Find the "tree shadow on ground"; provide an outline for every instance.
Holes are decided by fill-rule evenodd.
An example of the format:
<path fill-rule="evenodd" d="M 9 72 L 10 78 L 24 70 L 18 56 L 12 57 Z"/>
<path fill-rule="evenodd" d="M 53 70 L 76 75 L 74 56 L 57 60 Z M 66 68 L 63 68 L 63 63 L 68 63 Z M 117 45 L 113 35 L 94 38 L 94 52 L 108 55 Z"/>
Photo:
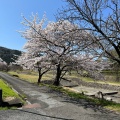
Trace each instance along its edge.
<path fill-rule="evenodd" d="M 18 107 L 16 108 L 22 107 L 23 104 L 22 103 L 18 103 L 10 104 L 7 102 L 5 102 L 3 101 L 0 107 L 8 107 L 9 108 L 14 107 Z"/>
<path fill-rule="evenodd" d="M 87 110 L 87 109 L 91 109 L 96 112 L 100 112 L 104 114 L 115 113 L 116 115 L 116 112 L 105 109 L 104 106 L 98 105 L 92 102 L 88 101 L 84 99 L 77 99 L 70 97 L 67 95 L 59 91 L 57 91 L 49 88 L 45 90 L 45 92 L 51 94 L 54 98 L 58 99 L 58 98 L 62 99 L 60 101 L 62 102 L 71 103 L 80 107 L 82 106 L 83 108 Z"/>
<path fill-rule="evenodd" d="M 79 107 L 81 107 L 81 105 L 84 109 L 89 110 L 90 110 L 90 109 L 94 111 L 95 113 L 95 117 L 97 115 L 96 113 L 99 112 L 103 115 L 106 116 L 108 116 L 108 114 L 112 114 L 116 117 L 119 119 L 117 120 L 119 120 L 120 114 L 113 111 L 108 110 L 103 107 L 103 106 L 95 104 L 95 103 L 88 101 L 84 99 L 78 99 L 72 98 L 65 94 L 60 91 L 57 91 L 45 86 L 42 86 L 39 88 L 41 92 L 46 93 L 48 93 L 50 96 L 56 98 L 54 99 L 59 99 L 61 102 L 74 104 L 75 105 Z M 47 81 L 47 84 L 51 84 L 52 83 L 51 81 Z M 46 85 L 46 82 L 45 83 Z"/>
<path fill-rule="evenodd" d="M 19 111 L 28 113 L 38 115 L 50 118 L 53 118 L 57 120 L 59 119 L 60 120 L 74 120 L 76 119 L 72 119 L 68 118 L 70 119 L 60 117 L 56 117 L 48 115 L 40 114 L 42 113 L 37 113 L 25 110 L 20 110 L 19 108 Z"/>

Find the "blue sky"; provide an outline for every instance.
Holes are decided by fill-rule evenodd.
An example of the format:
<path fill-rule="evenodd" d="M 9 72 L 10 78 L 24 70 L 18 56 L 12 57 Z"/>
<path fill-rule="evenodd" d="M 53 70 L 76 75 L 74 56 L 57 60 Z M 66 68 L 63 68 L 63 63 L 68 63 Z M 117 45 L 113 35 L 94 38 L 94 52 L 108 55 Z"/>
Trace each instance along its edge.
<path fill-rule="evenodd" d="M 33 12 L 34 14 L 37 13 L 41 19 L 43 15 L 46 11 L 46 15 L 49 21 L 55 21 L 55 16 L 54 16 L 57 12 L 58 8 L 60 8 L 66 4 L 62 1 L 64 0 L 0 0 L 0 46 L 1 46 L 13 49 L 22 50 L 24 45 L 26 41 L 25 39 L 21 37 L 20 33 L 16 32 L 19 30 L 24 30 L 24 26 L 20 23 L 24 20 L 23 19 L 21 15 L 22 14 L 28 19 L 29 19 Z"/>

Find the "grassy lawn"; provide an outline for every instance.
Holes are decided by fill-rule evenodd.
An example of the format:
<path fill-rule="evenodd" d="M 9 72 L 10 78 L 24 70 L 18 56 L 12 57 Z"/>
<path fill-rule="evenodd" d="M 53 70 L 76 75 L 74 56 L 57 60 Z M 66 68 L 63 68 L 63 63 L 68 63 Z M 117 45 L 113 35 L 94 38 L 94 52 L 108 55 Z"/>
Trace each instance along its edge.
<path fill-rule="evenodd" d="M 102 84 L 119 85 L 118 86 L 120 85 L 120 82 L 113 81 L 110 79 L 115 79 L 115 75 L 108 75 L 108 74 L 105 76 L 106 80 L 100 80 L 102 81 L 92 79 L 92 78 L 87 77 L 83 77 L 79 75 L 75 72 L 72 72 L 72 74 L 69 74 L 65 75 L 65 77 L 72 80 L 72 79 L 77 78 L 82 80 L 86 82 L 96 82 Z M 21 71 L 16 72 L 12 71 L 7 72 L 12 75 L 17 75 L 19 78 L 30 82 L 33 83 L 37 82 L 38 78 L 38 73 L 37 72 L 33 72 L 32 70 L 32 72 L 28 71 L 30 72 L 26 71 L 29 73 L 23 72 L 19 72 Z M 54 75 L 50 72 L 46 73 L 48 74 L 43 75 L 42 80 L 44 81 L 45 80 L 49 80 L 54 79 Z"/>
<path fill-rule="evenodd" d="M 0 81 L 0 87 L 2 90 L 2 98 L 5 99 L 7 97 L 11 97 L 20 98 L 20 96 L 15 92 L 6 84 L 5 83 L 1 78 Z M 10 109 L 8 107 L 0 107 L 0 110 Z"/>
<path fill-rule="evenodd" d="M 95 80 L 91 78 L 85 77 L 79 77 L 80 79 L 86 82 L 96 82 L 101 84 L 105 84 L 114 85 L 120 86 L 120 82 L 113 81 L 109 80 L 111 81 L 108 80 L 110 79 L 104 80 L 99 81 L 101 80 Z M 109 75 L 109 77 L 110 77 L 110 76 Z"/>
<path fill-rule="evenodd" d="M 27 73 L 27 74 L 23 72 L 19 72 L 9 71 L 8 73 L 11 75 L 17 75 L 20 79 L 25 80 L 31 83 L 36 83 L 38 79 L 38 73 L 36 72 L 31 72 Z M 49 74 L 45 74 L 45 77 L 43 74 L 42 80 L 47 80 L 52 79 L 53 75 L 52 75 L 48 73 Z"/>

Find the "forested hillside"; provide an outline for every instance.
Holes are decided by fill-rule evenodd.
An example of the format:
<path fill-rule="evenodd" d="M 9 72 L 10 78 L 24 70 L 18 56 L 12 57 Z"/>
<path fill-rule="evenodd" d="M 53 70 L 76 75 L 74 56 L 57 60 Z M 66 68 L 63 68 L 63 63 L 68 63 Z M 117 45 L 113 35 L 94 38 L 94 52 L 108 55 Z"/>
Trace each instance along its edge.
<path fill-rule="evenodd" d="M 20 55 L 21 53 L 22 52 L 18 50 L 14 50 L 3 47 L 0 46 L 0 58 L 2 58 L 5 62 L 9 64 L 10 62 L 14 62 L 15 61 L 11 58 L 14 58 L 15 59 L 14 55 Z"/>

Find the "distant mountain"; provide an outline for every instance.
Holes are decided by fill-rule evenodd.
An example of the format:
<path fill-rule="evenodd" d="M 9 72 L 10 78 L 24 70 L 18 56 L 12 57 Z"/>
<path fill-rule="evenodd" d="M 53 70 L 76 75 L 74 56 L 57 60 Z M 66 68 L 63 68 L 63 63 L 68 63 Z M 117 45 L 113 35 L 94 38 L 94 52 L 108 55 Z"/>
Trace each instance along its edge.
<path fill-rule="evenodd" d="M 21 55 L 21 51 L 17 50 L 13 50 L 8 48 L 2 47 L 0 45 L 0 58 L 2 58 L 5 62 L 9 64 L 10 62 L 14 62 L 13 58 L 16 59 L 14 55 Z"/>

